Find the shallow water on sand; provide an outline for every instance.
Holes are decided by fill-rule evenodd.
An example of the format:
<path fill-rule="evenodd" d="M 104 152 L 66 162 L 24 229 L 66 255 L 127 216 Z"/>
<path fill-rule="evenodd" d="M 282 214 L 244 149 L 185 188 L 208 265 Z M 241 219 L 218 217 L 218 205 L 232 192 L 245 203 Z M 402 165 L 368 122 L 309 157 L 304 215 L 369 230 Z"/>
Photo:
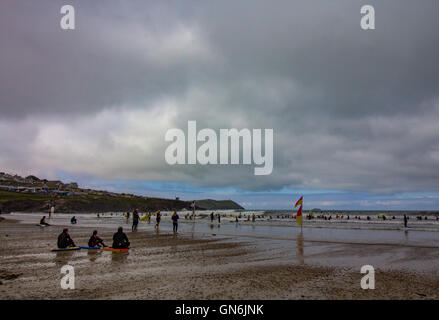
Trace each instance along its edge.
<path fill-rule="evenodd" d="M 198 217 L 194 220 L 180 219 L 179 232 L 184 233 L 205 234 L 219 236 L 250 238 L 272 240 L 295 240 L 300 235 L 309 242 L 335 243 L 346 244 L 387 245 L 411 247 L 439 248 L 439 228 L 429 222 L 422 225 L 418 224 L 408 228 L 403 228 L 390 221 L 386 226 L 386 223 L 350 224 L 335 222 L 315 222 L 309 223 L 305 221 L 302 229 L 294 222 L 263 221 L 249 222 L 244 221 L 237 223 L 230 219 L 222 219 L 221 224 L 215 220 L 212 224 L 207 217 Z M 124 227 L 125 231 L 130 231 L 132 222 L 119 214 L 114 213 L 111 217 L 108 213 L 103 217 L 97 218 L 95 214 L 75 214 L 77 221 L 77 226 L 96 228 L 116 229 L 120 226 Z M 24 223 L 38 223 L 40 218 L 44 214 L 35 214 L 15 213 L 10 216 Z M 70 224 L 71 215 L 63 214 L 58 214 L 46 221 L 54 225 L 66 225 Z M 169 214 L 161 218 L 160 231 L 172 231 L 172 224 Z M 137 230 L 154 230 L 155 220 L 153 216 L 151 223 L 140 222 Z"/>

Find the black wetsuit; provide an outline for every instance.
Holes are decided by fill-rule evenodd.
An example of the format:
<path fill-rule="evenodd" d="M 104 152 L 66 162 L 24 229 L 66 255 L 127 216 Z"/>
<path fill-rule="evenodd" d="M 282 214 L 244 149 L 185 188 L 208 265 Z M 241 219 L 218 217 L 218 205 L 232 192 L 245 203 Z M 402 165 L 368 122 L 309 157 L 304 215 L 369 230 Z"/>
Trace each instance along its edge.
<path fill-rule="evenodd" d="M 92 235 L 89 240 L 88 242 L 88 246 L 91 247 L 101 246 L 105 247 L 105 243 L 104 245 L 103 240 L 96 235 Z"/>
<path fill-rule="evenodd" d="M 50 226 L 49 225 L 49 224 L 44 221 L 46 219 L 42 218 L 40 221 L 40 225 Z"/>
<path fill-rule="evenodd" d="M 70 237 L 68 233 L 63 232 L 58 236 L 58 240 L 57 242 L 58 248 L 66 248 L 71 246 L 75 247 L 76 246 L 72 239 Z"/>
<path fill-rule="evenodd" d="M 175 215 L 172 216 L 173 224 L 173 232 L 177 232 L 178 228 L 178 220 L 179 218 L 178 213 L 177 215 L 173 216 Z"/>
<path fill-rule="evenodd" d="M 137 228 L 139 221 L 139 214 L 136 212 L 133 213 L 133 218 L 132 231 L 137 230 Z"/>
<path fill-rule="evenodd" d="M 118 232 L 114 234 L 113 239 L 113 245 L 112 247 L 116 249 L 121 249 L 128 248 L 130 244 L 130 243 L 125 233 L 121 232 Z"/>

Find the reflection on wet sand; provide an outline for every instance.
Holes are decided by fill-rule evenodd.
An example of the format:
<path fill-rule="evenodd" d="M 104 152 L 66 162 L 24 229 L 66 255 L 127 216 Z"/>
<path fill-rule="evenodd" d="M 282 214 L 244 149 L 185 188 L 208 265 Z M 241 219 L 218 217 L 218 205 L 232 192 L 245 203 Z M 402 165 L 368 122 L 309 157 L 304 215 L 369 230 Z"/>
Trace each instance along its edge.
<path fill-rule="evenodd" d="M 125 263 L 129 255 L 129 252 L 111 252 L 111 262 L 116 264 Z"/>
<path fill-rule="evenodd" d="M 73 251 L 58 251 L 57 253 L 56 251 L 55 259 L 54 259 L 56 266 L 61 267 L 67 264 L 69 264 L 70 260 L 72 260 L 74 253 Z"/>
<path fill-rule="evenodd" d="M 86 250 L 88 251 L 87 254 L 88 258 L 91 262 L 95 262 L 100 255 L 101 257 L 102 250 Z"/>
<path fill-rule="evenodd" d="M 304 258 L 304 245 L 303 236 L 302 232 L 300 232 L 297 237 L 297 256 L 300 264 L 304 264 L 305 263 Z"/>

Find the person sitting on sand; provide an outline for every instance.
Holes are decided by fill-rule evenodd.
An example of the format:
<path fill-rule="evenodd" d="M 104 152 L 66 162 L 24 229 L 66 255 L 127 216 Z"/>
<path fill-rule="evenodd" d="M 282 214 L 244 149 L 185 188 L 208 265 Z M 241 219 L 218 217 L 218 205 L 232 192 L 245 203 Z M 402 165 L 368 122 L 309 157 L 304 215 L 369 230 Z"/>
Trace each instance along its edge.
<path fill-rule="evenodd" d="M 75 216 L 74 215 L 71 219 L 71 224 L 76 224 L 77 222 L 77 220 Z"/>
<path fill-rule="evenodd" d="M 124 249 L 129 248 L 130 244 L 130 243 L 126 235 L 123 231 L 123 227 L 119 227 L 117 233 L 116 232 L 113 236 L 113 246 L 111 246 L 115 249 Z"/>
<path fill-rule="evenodd" d="M 58 241 L 57 242 L 58 248 L 62 248 L 73 247 L 77 246 L 75 244 L 68 233 L 68 229 L 66 227 L 58 237 Z"/>
<path fill-rule="evenodd" d="M 88 246 L 91 247 L 98 247 L 96 246 L 102 247 L 100 246 L 106 247 L 106 246 L 101 238 L 98 237 L 97 232 L 98 234 L 97 230 L 94 230 L 93 233 L 88 242 Z"/>
<path fill-rule="evenodd" d="M 40 225 L 50 226 L 50 224 L 46 223 L 45 218 L 46 220 L 46 216 L 43 216 L 41 220 L 40 221 Z"/>

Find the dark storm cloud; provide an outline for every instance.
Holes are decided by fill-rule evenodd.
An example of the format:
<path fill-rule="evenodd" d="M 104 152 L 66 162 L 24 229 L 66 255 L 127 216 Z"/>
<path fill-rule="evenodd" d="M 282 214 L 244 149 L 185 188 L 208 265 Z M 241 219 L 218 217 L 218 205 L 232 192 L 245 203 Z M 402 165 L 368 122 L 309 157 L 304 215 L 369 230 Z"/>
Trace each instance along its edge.
<path fill-rule="evenodd" d="M 331 1 L 210 1 L 193 0 L 189 1 L 71 1 L 77 14 L 76 31 L 63 31 L 59 27 L 61 1 L 4 1 L 0 6 L 0 105 L 2 138 L 0 163 L 4 168 L 70 168 L 70 173 L 91 174 L 106 178 L 182 181 L 201 186 L 233 187 L 254 190 L 278 190 L 285 186 L 381 192 L 439 190 L 439 133 L 436 128 L 439 118 L 439 50 L 437 1 L 368 1 L 376 10 L 376 30 L 366 31 L 360 29 L 360 9 L 364 2 L 343 0 Z M 274 128 L 274 170 L 272 175 L 264 177 L 253 176 L 253 166 L 226 167 L 179 166 L 170 168 L 164 161 L 164 132 L 173 127 L 186 128 L 188 120 L 196 120 L 199 128 Z M 26 126 L 31 123 L 35 124 L 27 141 L 19 146 L 11 128 Z M 60 146 L 61 138 L 69 142 Z"/>

